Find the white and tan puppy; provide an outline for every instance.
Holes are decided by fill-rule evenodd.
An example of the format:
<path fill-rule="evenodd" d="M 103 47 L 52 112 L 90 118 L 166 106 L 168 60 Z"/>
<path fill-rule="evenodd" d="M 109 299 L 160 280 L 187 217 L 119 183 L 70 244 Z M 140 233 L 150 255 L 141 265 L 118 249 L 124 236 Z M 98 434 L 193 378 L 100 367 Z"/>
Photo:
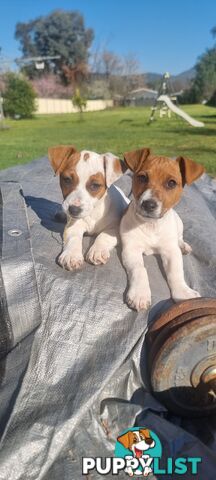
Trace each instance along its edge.
<path fill-rule="evenodd" d="M 133 457 L 138 459 L 145 458 L 145 451 L 155 446 L 155 442 L 151 436 L 149 429 L 140 429 L 135 431 L 130 431 L 118 437 L 117 439 L 124 447 L 132 452 Z M 134 472 L 131 467 L 124 469 L 131 477 L 135 475 L 140 475 L 143 473 L 139 469 Z M 145 477 L 152 473 L 152 469 L 146 465 L 144 468 L 143 475 Z"/>
<path fill-rule="evenodd" d="M 149 308 L 151 301 L 151 293 L 146 269 L 144 268 L 143 255 L 160 254 L 161 256 L 172 298 L 176 301 L 200 296 L 198 292 L 190 288 L 186 283 L 184 277 L 182 253 L 190 253 L 191 248 L 183 239 L 183 225 L 179 216 L 172 208 L 180 199 L 185 184 L 190 184 L 203 174 L 205 168 L 189 159 L 180 156 L 175 160 L 165 157 L 152 155 L 147 147 L 136 151 L 125 153 L 124 158 L 127 165 L 134 173 L 132 190 L 134 198 L 128 208 L 121 221 L 120 232 L 122 244 L 122 259 L 128 275 L 129 287 L 127 294 L 127 302 L 130 307 L 139 310 Z"/>
<path fill-rule="evenodd" d="M 86 260 L 91 263 L 97 265 L 106 263 L 112 250 L 118 242 L 120 219 L 127 205 L 125 200 L 118 190 L 113 187 L 114 191 L 108 189 L 123 173 L 124 164 L 115 156 L 110 153 L 100 155 L 94 152 L 88 151 L 84 151 L 78 152 L 74 146 L 57 146 L 48 149 L 48 153 L 49 159 L 56 174 L 60 175 L 60 184 L 64 198 L 63 205 L 63 209 L 67 216 L 67 224 L 64 231 L 64 241 L 63 250 L 58 259 L 59 264 L 64 268 L 70 270 L 74 270 L 80 268 L 84 261 L 82 249 L 82 241 L 84 233 L 92 235 L 98 235 L 94 243 L 87 253 Z"/>

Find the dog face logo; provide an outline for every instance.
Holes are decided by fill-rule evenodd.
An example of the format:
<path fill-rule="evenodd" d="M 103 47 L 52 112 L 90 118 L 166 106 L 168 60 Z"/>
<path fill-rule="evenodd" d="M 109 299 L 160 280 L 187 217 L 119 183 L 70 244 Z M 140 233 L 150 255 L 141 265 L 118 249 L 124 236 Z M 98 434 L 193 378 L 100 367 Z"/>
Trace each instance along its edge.
<path fill-rule="evenodd" d="M 94 469 L 98 473 L 100 478 L 107 475 L 115 477 L 124 472 L 127 476 L 141 479 L 143 477 L 150 479 L 154 473 L 154 478 L 166 478 L 171 476 L 176 479 L 184 476 L 188 471 L 187 478 L 193 478 L 193 475 L 197 475 L 199 466 L 202 461 L 202 457 L 167 457 L 163 458 L 162 444 L 158 436 L 153 430 L 149 430 L 146 426 L 139 427 L 133 427 L 123 431 L 117 438 L 115 446 L 114 456 L 102 457 L 83 457 L 82 462 L 82 475 L 89 476 Z"/>
<path fill-rule="evenodd" d="M 116 444 L 115 452 L 115 456 L 122 457 L 126 459 L 128 463 L 125 469 L 125 473 L 131 477 L 136 476 L 142 476 L 146 477 L 152 472 L 153 462 L 154 457 L 161 457 L 162 453 L 162 449 L 160 440 L 155 433 L 148 429 L 144 427 L 136 427 L 130 429 L 118 436 Z"/>
<path fill-rule="evenodd" d="M 143 455 L 144 451 L 154 447 L 155 446 L 155 442 L 152 438 L 148 429 L 141 429 L 137 431 L 129 431 L 123 435 L 119 436 L 117 440 L 126 448 L 132 451 L 134 457 L 139 458 Z"/>

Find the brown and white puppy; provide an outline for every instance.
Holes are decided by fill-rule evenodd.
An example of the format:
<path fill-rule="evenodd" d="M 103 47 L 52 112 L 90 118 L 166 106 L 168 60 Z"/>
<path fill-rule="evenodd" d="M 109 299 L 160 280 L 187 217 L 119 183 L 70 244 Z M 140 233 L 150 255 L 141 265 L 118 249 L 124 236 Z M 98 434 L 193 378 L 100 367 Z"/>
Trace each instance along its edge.
<path fill-rule="evenodd" d="M 67 223 L 64 233 L 64 241 L 63 250 L 58 260 L 59 264 L 70 271 L 81 267 L 84 260 L 82 250 L 82 241 L 84 233 L 92 234 L 98 234 L 97 238 L 87 254 L 86 259 L 91 263 L 96 265 L 101 264 L 105 264 L 110 256 L 110 252 L 117 243 L 117 239 L 119 234 L 119 225 L 121 216 L 127 205 L 126 198 L 115 187 L 108 189 L 122 174 L 124 165 L 117 157 L 110 153 L 100 155 L 94 152 L 84 150 L 79 153 L 74 146 L 58 146 L 49 148 L 48 153 L 49 159 L 56 175 L 60 175 L 60 184 L 64 200 L 63 203 L 63 209 L 67 216 Z"/>
<path fill-rule="evenodd" d="M 146 450 L 155 446 L 155 442 L 152 438 L 148 429 L 141 429 L 134 431 L 130 431 L 118 437 L 117 439 L 124 447 L 132 452 L 134 458 L 140 459 L 144 455 Z M 144 476 L 148 476 L 148 474 L 152 472 L 152 469 L 148 467 L 144 467 Z M 125 471 L 130 475 L 128 476 L 133 476 L 133 469 L 129 467 Z M 134 471 L 134 474 L 141 474 L 140 470 Z"/>
<path fill-rule="evenodd" d="M 182 253 L 191 253 L 191 248 L 183 239 L 183 224 L 179 216 L 172 208 L 180 200 L 185 184 L 190 184 L 201 176 L 204 171 L 204 167 L 187 158 L 179 157 L 175 160 L 162 156 L 154 156 L 147 147 L 139 150 L 125 153 L 124 158 L 127 165 L 134 173 L 132 190 L 134 198 L 122 219 L 120 229 L 122 245 L 122 257 L 129 279 L 129 287 L 127 295 L 127 302 L 129 306 L 137 310 L 149 308 L 151 301 L 151 295 L 147 273 L 143 263 L 143 255 L 160 254 L 170 289 L 172 298 L 177 301 L 200 296 L 198 292 L 189 288 L 184 279 Z"/>

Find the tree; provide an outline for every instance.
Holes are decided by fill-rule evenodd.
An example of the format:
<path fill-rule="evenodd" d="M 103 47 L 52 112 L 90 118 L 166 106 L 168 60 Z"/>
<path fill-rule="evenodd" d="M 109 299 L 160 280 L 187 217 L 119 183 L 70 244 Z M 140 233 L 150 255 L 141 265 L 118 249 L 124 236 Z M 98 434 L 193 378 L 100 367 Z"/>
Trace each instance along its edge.
<path fill-rule="evenodd" d="M 38 97 L 47 98 L 71 98 L 72 92 L 71 86 L 69 85 L 63 85 L 61 81 L 60 80 L 59 76 L 52 74 L 47 74 L 49 75 L 44 75 L 31 81 L 31 83 Z"/>
<path fill-rule="evenodd" d="M 5 75 L 5 81 L 6 85 L 4 93 L 4 110 L 6 115 L 13 117 L 17 116 L 21 118 L 31 118 L 36 108 L 35 103 L 35 99 L 36 95 L 30 83 L 23 77 L 14 73 L 9 73 Z"/>
<path fill-rule="evenodd" d="M 181 98 L 182 103 L 199 103 L 204 100 L 209 100 L 212 96 L 215 90 L 216 80 L 216 46 L 212 47 L 214 48 L 209 49 L 202 55 L 200 57 L 195 67 L 196 74 L 191 87 L 184 92 Z M 216 36 L 216 26 L 212 30 L 213 36 Z"/>
<path fill-rule="evenodd" d="M 216 90 L 215 90 L 212 95 L 208 102 L 208 105 L 211 106 L 216 107 Z"/>
<path fill-rule="evenodd" d="M 214 26 L 211 31 L 211 32 L 213 36 L 214 39 L 216 36 L 216 26 Z"/>
<path fill-rule="evenodd" d="M 143 76 L 140 75 L 140 63 L 135 54 L 131 52 L 124 56 L 122 60 L 123 68 L 122 73 L 123 79 L 123 83 L 122 94 L 125 98 L 129 92 L 134 89 L 141 88 L 139 87 L 144 87 L 144 81 Z"/>
<path fill-rule="evenodd" d="M 109 96 L 119 95 L 123 98 L 127 96 L 128 92 L 133 89 L 143 86 L 143 77 L 139 74 L 140 70 L 140 65 L 135 53 L 129 53 L 125 56 L 120 56 L 106 49 L 97 48 L 92 57 L 92 65 L 93 79 L 95 76 L 98 80 L 103 78 L 106 82 L 107 87 L 109 91 Z"/>
<path fill-rule="evenodd" d="M 112 52 L 108 51 L 109 50 L 104 50 L 102 53 L 102 71 L 105 75 L 107 79 L 108 80 L 111 76 L 120 74 L 122 69 L 122 65 L 120 57 Z"/>
<path fill-rule="evenodd" d="M 61 10 L 57 10 L 46 16 L 41 17 L 26 23 L 19 23 L 16 25 L 15 38 L 20 41 L 22 53 L 24 57 L 41 56 L 52 56 L 59 55 L 60 59 L 52 61 L 52 63 L 46 63 L 46 73 L 53 71 L 61 74 L 65 81 L 66 77 L 63 70 L 65 66 L 72 69 L 83 63 L 87 63 L 89 54 L 88 52 L 94 37 L 93 30 L 85 28 L 83 16 L 80 13 L 72 11 L 68 12 Z M 31 67 L 28 66 L 24 67 L 28 72 L 31 78 L 37 76 L 37 71 Z"/>
<path fill-rule="evenodd" d="M 197 93 L 198 100 L 209 99 L 213 93 L 215 89 L 216 81 L 216 47 L 207 50 L 201 57 L 199 61 L 196 66 L 196 76 L 193 84 L 193 88 Z"/>
<path fill-rule="evenodd" d="M 212 48 L 207 50 L 200 58 L 195 68 L 196 70 L 196 74 L 191 87 L 184 91 L 180 99 L 181 103 L 199 103 L 205 100 L 209 100 L 213 94 L 215 90 L 216 80 L 216 48 Z"/>
<path fill-rule="evenodd" d="M 79 110 L 80 116 L 80 120 L 84 119 L 83 118 L 83 112 L 87 105 L 87 101 L 86 100 L 81 94 L 79 89 L 77 88 L 73 97 L 72 98 L 72 102 L 74 107 L 75 107 Z"/>
<path fill-rule="evenodd" d="M 88 75 L 88 68 L 87 64 L 83 62 L 73 67 L 63 66 L 62 69 L 65 77 L 67 81 L 67 83 L 71 84 L 74 90 L 77 88 L 77 85 L 80 85 L 87 79 Z"/>

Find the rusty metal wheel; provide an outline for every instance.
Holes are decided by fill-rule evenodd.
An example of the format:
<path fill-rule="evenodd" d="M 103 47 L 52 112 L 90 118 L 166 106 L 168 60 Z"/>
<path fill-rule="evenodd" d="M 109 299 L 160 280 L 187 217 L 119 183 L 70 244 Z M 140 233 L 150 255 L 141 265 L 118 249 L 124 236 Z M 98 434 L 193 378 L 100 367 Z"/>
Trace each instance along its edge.
<path fill-rule="evenodd" d="M 216 413 L 216 299 L 206 299 L 199 298 L 180 303 L 173 306 L 160 316 L 152 324 L 147 335 L 148 361 L 149 373 L 153 394 L 173 412 L 185 416 L 201 416 Z"/>

